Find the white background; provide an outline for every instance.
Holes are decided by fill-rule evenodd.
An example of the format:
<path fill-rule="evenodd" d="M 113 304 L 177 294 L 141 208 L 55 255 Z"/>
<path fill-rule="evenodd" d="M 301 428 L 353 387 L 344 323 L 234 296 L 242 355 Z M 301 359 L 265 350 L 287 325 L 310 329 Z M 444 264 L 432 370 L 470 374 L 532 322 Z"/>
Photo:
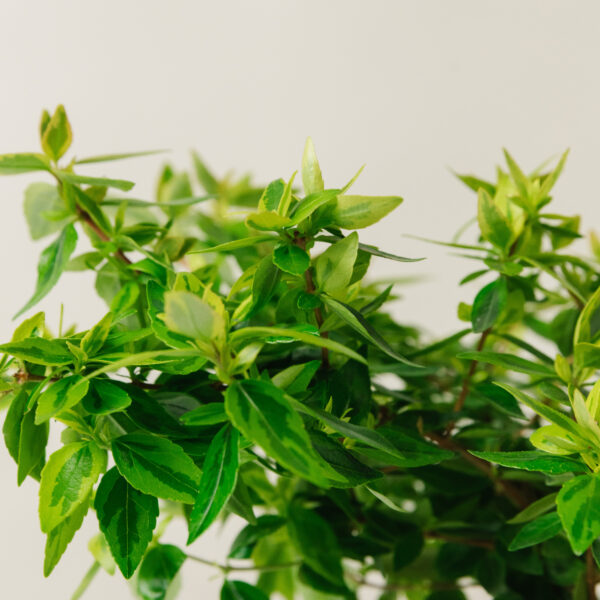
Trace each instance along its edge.
<path fill-rule="evenodd" d="M 425 264 L 376 263 L 376 274 L 383 277 L 426 275 L 428 280 L 404 289 L 405 298 L 396 307 L 400 320 L 421 323 L 435 337 L 454 330 L 457 302 L 472 300 L 476 288 L 457 288 L 456 282 L 474 266 L 442 249 L 403 237 L 406 233 L 447 240 L 474 212 L 475 196 L 454 179 L 448 168 L 492 177 L 505 145 L 527 170 L 568 147 L 572 150 L 566 171 L 556 190 L 555 211 L 583 214 L 585 233 L 595 226 L 600 213 L 596 190 L 600 157 L 599 4 L 593 1 L 451 0 L 424 1 L 330 0 L 220 2 L 129 0 L 39 2 L 2 0 L 0 20 L 0 152 L 38 150 L 37 125 L 41 109 L 65 103 L 75 132 L 74 151 L 79 155 L 171 147 L 173 162 L 188 167 L 188 149 L 196 147 L 219 174 L 231 168 L 253 171 L 261 182 L 288 176 L 299 166 L 305 136 L 313 135 L 327 186 L 342 185 L 364 162 L 368 165 L 356 188 L 357 192 L 404 195 L 405 202 L 391 219 L 365 233 L 365 239 L 399 254 L 429 257 Z M 96 526 L 92 515 L 49 581 L 41 578 L 43 539 L 37 528 L 36 485 L 28 483 L 16 489 L 16 468 L 4 450 L 0 452 L 0 596 L 13 599 L 66 599 L 91 560 L 85 546 Z M 0 179 L 0 338 L 7 341 L 12 331 L 11 317 L 32 292 L 40 243 L 29 242 L 22 212 L 22 193 L 29 180 L 26 176 Z M 103 305 L 94 295 L 91 277 L 68 275 L 42 304 L 51 323 L 56 323 L 60 302 L 64 300 L 66 320 L 85 328 L 103 314 Z M 135 196 L 150 197 L 162 157 L 105 166 L 93 173 L 128 177 L 137 181 Z M 186 564 L 182 600 L 218 597 L 219 579 L 210 580 L 213 570 Z M 89 591 L 87 600 L 130 597 L 122 581 L 101 576 Z M 194 552 L 209 557 L 224 552 L 231 535 L 212 530 L 195 545 Z M 183 540 L 183 532 L 174 532 L 173 540 Z"/>

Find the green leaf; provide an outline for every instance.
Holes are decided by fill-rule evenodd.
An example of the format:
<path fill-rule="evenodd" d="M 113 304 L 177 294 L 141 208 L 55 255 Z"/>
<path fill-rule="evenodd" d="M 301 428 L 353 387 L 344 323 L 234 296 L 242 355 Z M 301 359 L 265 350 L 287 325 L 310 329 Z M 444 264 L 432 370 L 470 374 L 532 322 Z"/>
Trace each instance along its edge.
<path fill-rule="evenodd" d="M 277 515 L 268 515 L 262 515 L 256 520 L 256 524 L 250 524 L 245 526 L 235 538 L 229 551 L 228 558 L 246 559 L 251 557 L 252 553 L 259 539 L 269 535 L 280 529 L 286 523 L 285 519 Z"/>
<path fill-rule="evenodd" d="M 110 178 L 89 176 L 72 173 L 64 171 L 57 171 L 56 174 L 61 180 L 72 184 L 81 185 L 99 186 L 118 189 L 122 191 L 129 191 L 135 186 L 134 182 L 126 180 Z"/>
<path fill-rule="evenodd" d="M 259 211 L 277 211 L 285 189 L 285 183 L 281 178 L 271 182 L 264 190 L 258 204 Z M 279 213 L 282 214 L 286 213 Z"/>
<path fill-rule="evenodd" d="M 13 397 L 8 409 L 2 428 L 5 443 L 10 455 L 18 465 L 19 459 L 20 438 L 22 421 L 26 412 L 29 399 L 29 390 L 22 386 Z"/>
<path fill-rule="evenodd" d="M 474 301 L 471 314 L 471 318 L 474 332 L 482 332 L 488 329 L 494 325 L 506 305 L 507 299 L 507 291 L 506 280 L 502 277 L 497 280 L 487 285 L 479 291 Z"/>
<path fill-rule="evenodd" d="M 56 240 L 46 248 L 41 253 L 38 265 L 38 277 L 35 291 L 32 297 L 20 311 L 13 317 L 16 318 L 34 306 L 50 292 L 59 279 L 66 266 L 69 261 L 71 255 L 75 249 L 77 241 L 77 234 L 73 225 L 68 225 L 63 230 Z"/>
<path fill-rule="evenodd" d="M 423 258 L 418 258 L 414 259 L 400 256 L 379 250 L 376 246 L 368 245 L 369 244 L 359 243 L 358 248 L 363 251 L 374 256 L 380 257 L 400 262 L 418 262 L 426 259 Z M 321 235 L 314 239 L 316 241 L 320 241 L 330 243 L 343 239 L 341 235 Z"/>
<path fill-rule="evenodd" d="M 257 311 L 265 306 L 274 294 L 280 280 L 281 272 L 273 263 L 273 256 L 267 255 L 259 262 L 252 283 L 252 294 L 253 310 Z"/>
<path fill-rule="evenodd" d="M 48 340 L 41 338 L 36 337 L 0 345 L 0 352 L 2 352 L 20 359 L 35 364 L 50 366 L 63 366 L 73 362 L 73 357 L 64 343 L 58 340 Z"/>
<path fill-rule="evenodd" d="M 530 522 L 520 529 L 516 536 L 512 540 L 508 549 L 512 551 L 523 549 L 543 542 L 557 535 L 562 529 L 561 521 L 557 512 L 554 512 L 541 516 Z"/>
<path fill-rule="evenodd" d="M 40 395 L 36 411 L 35 420 L 36 424 L 40 424 L 45 422 L 55 415 L 76 405 L 88 393 L 89 382 L 85 380 L 79 375 L 72 375 L 63 378 L 53 383 Z"/>
<path fill-rule="evenodd" d="M 480 188 L 478 194 L 478 220 L 482 236 L 487 240 L 502 250 L 506 250 L 513 240 L 513 234 L 509 224 L 496 205 L 493 199 L 485 189 Z"/>
<path fill-rule="evenodd" d="M 412 563 L 420 556 L 425 544 L 424 536 L 420 528 L 414 524 L 410 523 L 404 523 L 394 545 L 393 562 L 394 570 L 397 571 Z"/>
<path fill-rule="evenodd" d="M 303 185 L 305 194 L 307 195 L 323 191 L 324 187 L 323 179 L 312 139 L 308 136 L 305 146 L 302 161 L 302 169 L 301 169 Z"/>
<path fill-rule="evenodd" d="M 88 357 L 94 356 L 103 346 L 107 338 L 113 323 L 113 313 L 109 313 L 85 334 L 81 341 L 80 348 L 86 353 Z"/>
<path fill-rule="evenodd" d="M 171 331 L 204 342 L 209 342 L 219 335 L 223 335 L 224 321 L 210 304 L 195 294 L 185 291 L 170 291 L 165 293 L 165 311 L 163 319 Z"/>
<path fill-rule="evenodd" d="M 63 105 L 59 105 L 50 120 L 45 125 L 41 141 L 42 147 L 47 156 L 52 160 L 57 161 L 63 156 L 70 146 L 72 141 L 72 131 Z"/>
<path fill-rule="evenodd" d="M 258 588 L 243 581 L 229 580 L 225 580 L 220 594 L 220 600 L 268 600 L 268 598 L 263 591 Z"/>
<path fill-rule="evenodd" d="M 141 492 L 167 499 L 192 504 L 196 500 L 201 473 L 192 460 L 178 445 L 166 439 L 139 433 L 133 433 L 116 438 L 112 444 L 113 456 L 117 467 L 128 483 Z"/>
<path fill-rule="evenodd" d="M 93 156 L 75 160 L 73 164 L 90 164 L 104 162 L 108 162 L 132 158 L 148 156 L 166 152 L 166 150 L 153 150 L 149 151 L 144 151 L 125 153 L 108 154 Z"/>
<path fill-rule="evenodd" d="M 219 182 L 203 161 L 197 152 L 192 151 L 192 157 L 197 177 L 199 182 L 206 192 L 210 194 L 216 194 L 219 190 Z"/>
<path fill-rule="evenodd" d="M 506 522 L 510 524 L 518 524 L 530 521 L 540 516 L 556 506 L 556 498 L 559 492 L 555 492 L 547 495 L 533 502 L 509 520 Z"/>
<path fill-rule="evenodd" d="M 24 210 L 31 238 L 35 240 L 39 239 L 63 229 L 71 217 L 66 212 L 66 207 L 57 190 L 56 186 L 45 183 L 33 183 L 27 187 L 25 193 Z"/>
<path fill-rule="evenodd" d="M 29 411 L 24 414 L 20 424 L 18 455 L 18 467 L 17 480 L 19 487 L 29 474 L 39 480 L 39 473 L 45 462 L 45 451 L 48 440 L 49 430 L 48 424 L 38 425 L 35 421 L 35 416 L 33 411 Z"/>
<path fill-rule="evenodd" d="M 292 408 L 280 390 L 269 382 L 247 379 L 235 382 L 229 386 L 225 395 L 225 408 L 233 424 L 245 437 L 262 447 L 268 455 L 296 474 L 322 487 L 328 487 L 328 482 L 323 467 L 324 463 L 313 449 L 301 418 Z"/>
<path fill-rule="evenodd" d="M 358 229 L 367 227 L 379 221 L 402 203 L 403 199 L 398 196 L 372 196 L 350 195 L 339 195 L 337 198 L 337 203 L 332 215 L 334 224 L 343 229 Z"/>
<path fill-rule="evenodd" d="M 305 343 L 306 344 L 329 349 L 333 352 L 337 352 L 364 364 L 366 364 L 365 358 L 356 352 L 339 343 L 332 340 L 293 329 L 288 329 L 281 327 L 247 327 L 236 330 L 230 336 L 232 343 L 252 339 L 264 339 L 265 336 L 280 336 Z"/>
<path fill-rule="evenodd" d="M 541 364 L 533 362 L 513 354 L 484 351 L 479 352 L 471 351 L 457 354 L 457 358 L 487 363 L 504 368 L 510 371 L 516 371 L 536 376 L 551 377 L 556 379 L 556 374 L 554 370 L 551 366 Z"/>
<path fill-rule="evenodd" d="M 600 534 L 600 474 L 589 474 L 576 477 L 566 482 L 562 487 L 557 498 L 557 510 L 574 553 L 578 556 L 584 553 L 592 543 Z"/>
<path fill-rule="evenodd" d="M 261 235 L 257 236 L 246 237 L 238 240 L 235 240 L 207 248 L 205 248 L 198 250 L 193 250 L 187 253 L 189 254 L 216 253 L 224 253 L 238 250 L 257 245 L 257 244 L 270 241 L 275 242 L 279 240 L 278 236 L 268 235 Z"/>
<path fill-rule="evenodd" d="M 159 512 L 158 500 L 154 497 L 140 492 L 130 485 L 119 473 L 115 466 L 103 476 L 96 493 L 94 504 L 101 530 L 105 537 L 115 561 L 125 578 L 130 578 L 139 564 L 151 540 Z"/>
<path fill-rule="evenodd" d="M 318 453 L 336 472 L 342 476 L 343 481 L 335 480 L 330 481 L 332 486 L 345 488 L 356 487 L 382 477 L 382 473 L 371 468 L 357 460 L 354 455 L 344 448 L 344 446 L 333 440 L 323 432 L 314 430 L 310 432 L 310 436 L 313 446 Z"/>
<path fill-rule="evenodd" d="M 354 231 L 353 233 L 332 245 L 316 259 L 315 264 L 316 281 L 319 289 L 324 292 L 334 294 L 343 290 L 349 285 L 357 255 L 358 249 L 358 236 Z"/>
<path fill-rule="evenodd" d="M 189 519 L 189 528 L 188 545 L 196 539 L 211 525 L 218 516 L 232 494 L 235 487 L 239 462 L 239 435 L 237 431 L 228 425 L 221 429 L 213 439 L 209 447 L 203 466 L 198 495 Z"/>
<path fill-rule="evenodd" d="M 45 548 L 44 565 L 43 569 L 45 577 L 48 577 L 58 563 L 75 534 L 80 528 L 87 513 L 89 508 L 90 499 L 89 495 L 69 516 L 47 534 L 47 538 Z"/>
<path fill-rule="evenodd" d="M 247 218 L 246 221 L 249 226 L 259 230 L 271 230 L 276 231 L 292 225 L 292 221 L 289 217 L 283 216 L 274 211 L 267 211 L 263 212 L 251 213 Z"/>
<path fill-rule="evenodd" d="M 25 153 L 9 154 L 0 155 L 0 175 L 8 175 L 26 173 L 36 171 L 50 171 L 50 165 L 48 160 L 43 154 Z"/>
<path fill-rule="evenodd" d="M 217 424 L 227 421 L 228 417 L 225 411 L 224 404 L 221 402 L 211 402 L 211 403 L 200 406 L 186 413 L 181 416 L 181 421 L 188 426 L 205 426 Z"/>
<path fill-rule="evenodd" d="M 137 584 L 137 591 L 144 600 L 165 600 L 170 585 L 187 557 L 177 546 L 160 544 L 154 547 L 147 553 L 140 567 Z"/>
<path fill-rule="evenodd" d="M 586 303 L 578 318 L 576 323 L 573 341 L 574 345 L 581 343 L 593 342 L 600 330 L 599 318 L 600 316 L 600 287 L 592 295 Z"/>
<path fill-rule="evenodd" d="M 590 442 L 595 443 L 595 439 L 591 437 L 587 430 L 580 426 L 566 415 L 527 395 L 510 385 L 496 382 L 495 384 L 506 390 L 510 393 L 519 401 L 528 406 L 538 414 L 573 435 L 576 441 Z"/>
<path fill-rule="evenodd" d="M 310 257 L 306 252 L 297 246 L 292 244 L 287 244 L 276 247 L 273 253 L 273 263 L 280 269 L 285 272 L 295 275 L 303 275 L 310 265 Z"/>
<path fill-rule="evenodd" d="M 352 307 L 331 297 L 325 295 L 321 298 L 331 311 L 371 343 L 388 355 L 398 361 L 420 369 L 420 365 L 416 364 L 394 351 L 384 338 L 378 333 L 362 315 L 361 313 Z"/>
<path fill-rule="evenodd" d="M 308 194 L 304 199 L 300 200 L 291 213 L 292 225 L 298 225 L 313 214 L 318 209 L 325 204 L 332 203 L 339 193 L 339 190 L 335 189 Z"/>
<path fill-rule="evenodd" d="M 51 455 L 43 470 L 41 475 L 39 512 L 41 528 L 44 533 L 49 533 L 76 510 L 88 497 L 96 480 L 105 469 L 107 460 L 106 452 L 92 442 L 74 442 L 64 446 Z"/>
<path fill-rule="evenodd" d="M 545 453 L 533 451 L 497 452 L 468 451 L 473 455 L 484 460 L 498 464 L 505 467 L 535 471 L 556 475 L 565 473 L 580 472 L 586 469 L 584 464 L 576 460 L 566 457 L 550 455 Z"/>
<path fill-rule="evenodd" d="M 88 392 L 83 399 L 82 406 L 88 413 L 98 415 L 105 415 L 124 410 L 131 404 L 132 400 L 128 393 L 122 388 L 106 379 L 92 379 L 90 382 L 90 387 Z"/>
<path fill-rule="evenodd" d="M 329 523 L 315 512 L 301 507 L 294 502 L 289 508 L 287 525 L 290 536 L 307 565 L 331 583 L 344 585 L 341 561 L 341 554 L 336 536 Z"/>

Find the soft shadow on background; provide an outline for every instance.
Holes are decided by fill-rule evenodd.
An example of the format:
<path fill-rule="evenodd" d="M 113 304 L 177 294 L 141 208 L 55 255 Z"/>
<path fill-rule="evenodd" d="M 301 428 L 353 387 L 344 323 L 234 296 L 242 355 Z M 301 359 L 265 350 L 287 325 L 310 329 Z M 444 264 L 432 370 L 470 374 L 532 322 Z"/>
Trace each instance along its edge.
<path fill-rule="evenodd" d="M 556 191 L 556 212 L 582 213 L 585 233 L 600 219 L 596 182 L 600 157 L 599 4 L 590 0 L 568 3 L 561 0 L 492 2 L 488 0 L 371 1 L 345 0 L 174 2 L 109 0 L 102 2 L 4 2 L 0 24 L 0 153 L 38 149 L 37 123 L 42 108 L 64 103 L 74 128 L 74 151 L 79 155 L 159 148 L 173 149 L 169 159 L 181 167 L 189 167 L 188 149 L 195 148 L 219 174 L 231 169 L 255 172 L 258 182 L 287 177 L 298 168 L 306 135 L 313 136 L 327 187 L 342 186 L 363 162 L 368 165 L 355 187 L 357 193 L 401 194 L 406 200 L 393 217 L 363 233 L 365 239 L 399 255 L 428 257 L 426 262 L 413 264 L 376 262 L 375 276 L 390 278 L 423 275 L 426 281 L 395 289 L 404 296 L 395 309 L 403 322 L 423 324 L 432 337 L 441 337 L 457 328 L 456 304 L 473 299 L 474 288 L 457 288 L 457 283 L 472 265 L 440 248 L 402 236 L 408 233 L 447 241 L 474 212 L 475 196 L 454 179 L 449 169 L 492 177 L 504 145 L 527 170 L 570 147 L 572 155 Z M 92 561 L 85 544 L 97 527 L 92 514 L 50 579 L 42 580 L 43 540 L 37 521 L 37 485 L 30 481 L 16 488 L 16 467 L 3 447 L 0 452 L 1 489 L 0 512 L 0 597 L 18 600 L 42 597 L 53 600 L 66 599 Z M 12 332 L 11 318 L 32 292 L 40 245 L 29 241 L 22 209 L 22 192 L 32 177 L 0 178 L 0 282 L 0 340 L 7 340 Z M 94 295 L 92 278 L 67 274 L 42 305 L 50 324 L 57 323 L 60 303 L 64 301 L 66 321 L 84 328 L 104 315 L 105 307 Z M 91 172 L 136 180 L 135 197 L 152 195 L 157 172 L 164 158 L 154 157 L 111 164 Z M 217 598 L 220 581 L 212 569 L 189 563 L 184 567 L 182 600 Z M 193 546 L 197 555 L 222 558 L 239 524 L 233 522 L 223 530 L 217 525 Z M 130 597 L 120 577 L 101 576 L 85 596 L 86 600 Z M 186 536 L 175 528 L 166 540 L 179 542 Z"/>

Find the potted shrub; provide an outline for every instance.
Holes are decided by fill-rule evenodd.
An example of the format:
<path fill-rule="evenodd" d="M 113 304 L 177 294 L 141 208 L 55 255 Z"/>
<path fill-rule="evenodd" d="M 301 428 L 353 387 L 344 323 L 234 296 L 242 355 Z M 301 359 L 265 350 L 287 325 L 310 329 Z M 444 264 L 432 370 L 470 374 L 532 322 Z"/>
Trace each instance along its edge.
<path fill-rule="evenodd" d="M 65 159 L 73 136 L 63 106 L 51 114 L 43 112 L 40 129 L 42 153 L 0 155 L 0 174 L 39 173 L 43 180 L 26 188 L 25 211 L 32 237 L 52 240 L 40 255 L 35 291 L 18 315 L 21 320 L 11 340 L 0 346 L 0 393 L 7 410 L 2 428 L 7 449 L 16 462 L 18 484 L 30 476 L 40 482 L 39 519 L 47 540 L 43 573 L 49 576 L 88 513 L 95 513 L 100 533 L 90 543 L 92 567 L 73 597 L 79 598 L 100 568 L 133 580 L 136 593 L 143 599 L 174 597 L 172 583 L 184 561 L 203 561 L 223 573 L 223 600 L 257 600 L 267 598 L 356 598 L 370 588 L 382 599 L 460 600 L 466 586 L 479 585 L 497 600 L 595 598 L 600 528 L 600 387 L 595 378 L 600 364 L 599 246 L 593 237 L 592 257 L 580 257 L 565 249 L 579 237 L 579 217 L 557 215 L 547 207 L 567 154 L 554 167 L 525 174 L 508 153 L 495 182 L 460 175 L 476 202 L 477 230 L 467 244 L 457 239 L 447 245 L 475 261 L 458 313 L 465 327 L 444 339 L 425 340 L 411 317 L 399 324 L 385 309 L 394 296 L 393 287 L 368 282 L 371 260 L 393 260 L 401 275 L 416 272 L 412 260 L 360 242 L 358 231 L 388 216 L 401 202 L 401 197 L 353 195 L 354 179 L 326 189 L 311 140 L 306 143 L 299 175 L 257 186 L 247 178 L 219 178 L 194 154 L 192 175 L 167 165 L 160 174 L 155 200 L 128 197 L 132 181 L 85 175 L 86 164 L 123 159 L 137 154 Z M 97 293 L 107 302 L 107 314 L 86 332 L 62 325 L 54 332 L 35 308 L 66 271 L 94 270 Z M 235 514 L 245 520 L 223 565 L 186 549 L 215 522 Z M 160 541 L 172 519 L 185 519 L 189 536 L 176 546 Z M 61 448 L 46 451 L 49 427 L 61 427 Z M 92 250 L 78 251 L 78 239 L 88 237 Z"/>

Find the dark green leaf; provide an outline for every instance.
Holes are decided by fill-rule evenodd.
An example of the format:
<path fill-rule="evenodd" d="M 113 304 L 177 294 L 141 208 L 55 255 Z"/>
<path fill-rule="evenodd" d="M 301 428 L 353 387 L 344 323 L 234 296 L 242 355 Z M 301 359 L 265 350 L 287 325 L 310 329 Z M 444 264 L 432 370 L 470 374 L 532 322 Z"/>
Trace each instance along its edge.
<path fill-rule="evenodd" d="M 466 360 L 474 360 L 495 365 L 511 371 L 515 371 L 537 376 L 542 376 L 556 378 L 556 373 L 552 367 L 533 362 L 513 354 L 486 351 L 476 352 L 475 351 L 459 353 L 456 357 Z"/>
<path fill-rule="evenodd" d="M 188 544 L 193 542 L 197 538 L 211 525 L 218 516 L 232 494 L 235 487 L 239 462 L 238 454 L 239 435 L 237 430 L 228 425 L 221 429 L 210 444 L 203 466 L 198 495 L 189 519 L 189 529 Z"/>
<path fill-rule="evenodd" d="M 101 415 L 108 414 L 124 410 L 131 404 L 132 400 L 128 393 L 121 387 L 113 383 L 106 379 L 92 379 L 90 382 L 90 388 L 83 400 L 82 405 L 85 410 L 92 414 Z"/>
<path fill-rule="evenodd" d="M 228 557 L 230 558 L 245 559 L 250 558 L 251 554 L 259 539 L 269 535 L 282 527 L 285 523 L 285 519 L 276 515 L 261 515 L 256 521 L 254 525 L 250 524 L 244 527 L 236 537 L 233 542 Z"/>
<path fill-rule="evenodd" d="M 258 588 L 243 581 L 225 580 L 220 595 L 220 600 L 268 600 L 267 596 Z"/>
<path fill-rule="evenodd" d="M 159 511 L 157 498 L 140 492 L 130 485 L 119 473 L 116 467 L 112 467 L 103 477 L 98 487 L 94 504 L 101 530 L 105 537 L 116 563 L 126 579 L 132 576 L 141 560 L 152 537 Z"/>
<path fill-rule="evenodd" d="M 471 316 L 472 324 L 474 332 L 482 332 L 493 326 L 496 322 L 506 304 L 507 298 L 507 288 L 505 278 L 500 278 L 482 288 L 475 298 L 472 309 Z"/>
<path fill-rule="evenodd" d="M 520 529 L 520 530 L 510 543 L 509 550 L 514 551 L 536 545 L 553 537 L 559 533 L 562 529 L 561 521 L 557 512 L 554 512 L 541 516 L 530 522 Z"/>
<path fill-rule="evenodd" d="M 303 275 L 310 265 L 310 256 L 303 250 L 296 245 L 288 244 L 276 247 L 273 253 L 273 263 L 280 269 L 285 272 L 295 275 Z"/>
<path fill-rule="evenodd" d="M 140 567 L 137 584 L 137 591 L 144 600 L 165 600 L 170 585 L 187 557 L 177 546 L 160 544 L 154 547 L 147 553 Z"/>
<path fill-rule="evenodd" d="M 586 469 L 585 465 L 579 461 L 563 456 L 557 456 L 535 451 L 497 452 L 486 452 L 470 451 L 470 453 L 479 458 L 507 467 L 542 472 L 555 475 L 565 473 L 580 472 Z"/>

